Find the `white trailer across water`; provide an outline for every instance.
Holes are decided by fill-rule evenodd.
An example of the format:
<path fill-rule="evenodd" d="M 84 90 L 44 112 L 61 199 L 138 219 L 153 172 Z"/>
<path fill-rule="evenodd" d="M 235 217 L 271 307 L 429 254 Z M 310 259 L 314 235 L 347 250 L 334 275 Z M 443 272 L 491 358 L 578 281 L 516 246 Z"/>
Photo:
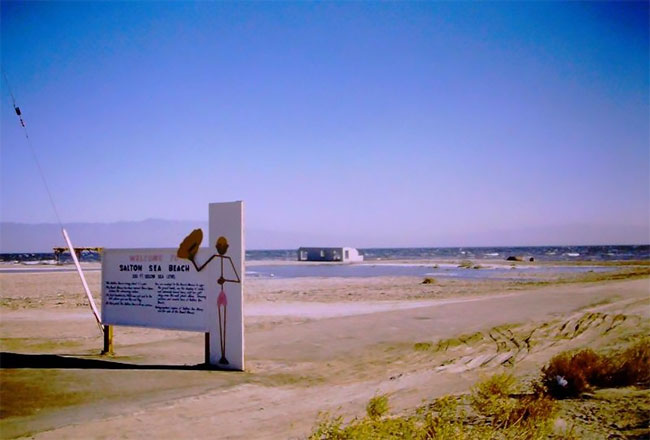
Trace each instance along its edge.
<path fill-rule="evenodd" d="M 298 250 L 298 261 L 311 261 L 334 262 L 344 262 L 348 263 L 355 262 L 361 262 L 365 258 L 360 254 L 356 248 L 348 247 L 300 247 Z"/>

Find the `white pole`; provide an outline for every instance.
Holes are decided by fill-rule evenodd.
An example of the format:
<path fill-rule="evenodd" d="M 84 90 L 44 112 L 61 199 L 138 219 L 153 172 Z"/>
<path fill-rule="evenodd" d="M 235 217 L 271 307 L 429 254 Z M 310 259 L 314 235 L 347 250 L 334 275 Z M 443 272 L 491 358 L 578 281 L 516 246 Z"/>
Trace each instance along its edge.
<path fill-rule="evenodd" d="M 103 333 L 103 330 L 99 313 L 92 296 L 81 267 L 73 246 L 65 228 L 62 228 L 62 232 L 65 240 L 67 244 L 75 265 L 78 273 L 81 279 L 84 289 L 89 301 L 90 305 L 99 327 Z"/>

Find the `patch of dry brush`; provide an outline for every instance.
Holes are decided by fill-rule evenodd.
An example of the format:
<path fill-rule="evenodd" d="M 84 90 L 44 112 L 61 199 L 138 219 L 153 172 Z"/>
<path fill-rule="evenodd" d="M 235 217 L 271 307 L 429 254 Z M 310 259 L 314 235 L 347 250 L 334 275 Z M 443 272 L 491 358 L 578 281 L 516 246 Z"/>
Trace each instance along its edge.
<path fill-rule="evenodd" d="M 468 409 L 459 404 L 459 399 L 454 396 L 446 396 L 436 400 L 429 405 L 418 409 L 413 415 L 392 417 L 387 415 L 388 401 L 386 396 L 377 396 L 370 400 L 366 408 L 367 413 L 365 417 L 355 419 L 346 424 L 341 416 L 333 418 L 326 415 L 310 436 L 310 439 L 410 439 L 512 439 L 516 438 L 539 439 L 545 438 L 552 431 L 552 417 L 555 411 L 555 401 L 544 395 L 530 395 L 518 396 L 514 394 L 515 378 L 508 374 L 497 375 L 475 386 L 470 397 L 471 403 Z"/>
<path fill-rule="evenodd" d="M 561 353 L 553 358 L 542 368 L 540 380 L 535 383 L 531 394 L 517 394 L 517 383 L 513 375 L 505 373 L 495 375 L 473 386 L 468 399 L 470 404 L 463 406 L 459 404 L 463 397 L 445 396 L 424 407 L 418 408 L 413 415 L 388 416 L 388 398 L 384 395 L 376 396 L 367 404 L 365 417 L 354 419 L 346 424 L 342 416 L 333 418 L 326 414 L 310 436 L 311 440 L 374 439 L 425 439 L 429 440 L 494 439 L 535 439 L 554 438 L 553 426 L 557 409 L 556 398 L 575 397 L 586 391 L 601 387 L 616 387 L 634 385 L 650 385 L 650 341 L 642 340 L 625 350 L 607 355 L 600 354 L 590 349 Z M 571 432 L 559 433 L 561 438 L 572 438 Z"/>
<path fill-rule="evenodd" d="M 646 339 L 638 342 L 625 350 L 607 355 L 600 354 L 590 349 L 585 349 L 575 352 L 564 352 L 554 356 L 543 369 L 540 383 L 542 391 L 556 398 L 565 398 L 576 397 L 595 388 L 607 388 L 650 384 L 650 341 Z"/>

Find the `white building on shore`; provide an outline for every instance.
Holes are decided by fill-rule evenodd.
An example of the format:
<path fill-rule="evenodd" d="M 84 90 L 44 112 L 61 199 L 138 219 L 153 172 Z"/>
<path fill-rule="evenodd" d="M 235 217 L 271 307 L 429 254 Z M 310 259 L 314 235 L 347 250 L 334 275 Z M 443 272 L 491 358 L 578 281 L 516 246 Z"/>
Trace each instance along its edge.
<path fill-rule="evenodd" d="M 359 262 L 363 261 L 364 256 L 360 254 L 356 248 L 348 247 L 300 247 L 297 253 L 298 261 L 311 261 L 334 262 L 344 262 L 346 263 Z"/>

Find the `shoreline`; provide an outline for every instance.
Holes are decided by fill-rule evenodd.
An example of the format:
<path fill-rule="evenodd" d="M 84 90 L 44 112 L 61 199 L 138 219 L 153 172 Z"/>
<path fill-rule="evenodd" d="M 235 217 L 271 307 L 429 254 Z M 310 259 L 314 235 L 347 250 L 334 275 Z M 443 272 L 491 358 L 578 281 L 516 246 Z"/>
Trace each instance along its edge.
<path fill-rule="evenodd" d="M 360 262 L 338 262 L 316 261 L 299 261 L 295 259 L 247 259 L 245 264 L 256 265 L 352 265 L 350 266 L 369 264 L 379 265 L 384 264 L 413 264 L 424 265 L 447 264 L 460 264 L 466 261 L 470 261 L 487 265 L 509 265 L 513 264 L 522 266 L 535 265 L 650 265 L 650 258 L 644 259 L 610 259 L 606 260 L 584 259 L 577 258 L 570 260 L 555 259 L 555 260 L 514 261 L 498 258 L 392 258 L 366 259 Z M 0 261 L 0 267 L 7 266 L 73 266 L 74 262 L 68 261 L 58 264 L 51 260 L 27 260 L 25 261 Z M 101 261 L 82 261 L 81 265 L 101 265 Z"/>

